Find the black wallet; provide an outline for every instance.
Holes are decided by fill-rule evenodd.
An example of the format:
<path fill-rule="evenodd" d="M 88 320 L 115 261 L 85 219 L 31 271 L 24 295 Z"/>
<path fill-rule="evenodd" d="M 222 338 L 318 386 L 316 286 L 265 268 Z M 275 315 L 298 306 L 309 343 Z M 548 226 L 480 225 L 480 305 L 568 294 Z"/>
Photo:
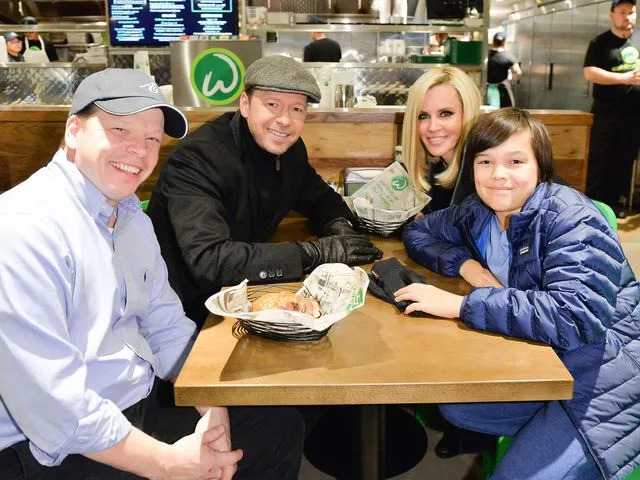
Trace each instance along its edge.
<path fill-rule="evenodd" d="M 414 283 L 418 283 L 429 284 L 427 278 L 403 265 L 395 256 L 388 259 L 377 262 L 373 265 L 369 276 L 370 280 L 368 288 L 369 292 L 375 296 L 383 300 L 396 306 L 402 313 L 410 303 L 410 301 L 395 302 L 394 293 L 401 288 Z"/>

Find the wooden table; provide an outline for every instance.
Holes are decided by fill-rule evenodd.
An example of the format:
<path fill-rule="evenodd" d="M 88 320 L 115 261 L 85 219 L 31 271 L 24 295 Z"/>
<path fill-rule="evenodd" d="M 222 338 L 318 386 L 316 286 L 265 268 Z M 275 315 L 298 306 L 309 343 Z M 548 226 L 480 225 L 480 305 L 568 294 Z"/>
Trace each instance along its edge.
<path fill-rule="evenodd" d="M 273 341 L 247 335 L 236 338 L 233 333 L 234 319 L 210 316 L 201 332 L 175 384 L 175 397 L 177 405 L 372 405 L 419 403 L 481 402 L 568 399 L 572 397 L 573 379 L 550 346 L 470 330 L 459 321 L 436 318 L 419 318 L 402 315 L 395 307 L 368 294 L 365 305 L 334 325 L 326 337 L 315 343 L 299 344 Z M 464 294 L 470 288 L 463 280 L 446 278 L 433 274 L 408 259 L 399 239 L 373 239 L 387 256 L 395 256 L 410 267 L 426 275 L 433 284 Z M 364 478 L 379 478 L 375 456 L 377 446 L 374 442 L 366 456 Z M 289 238 L 298 225 L 293 221 L 279 230 L 279 238 Z M 377 421 L 379 413 L 374 407 L 368 410 L 372 421 Z"/>

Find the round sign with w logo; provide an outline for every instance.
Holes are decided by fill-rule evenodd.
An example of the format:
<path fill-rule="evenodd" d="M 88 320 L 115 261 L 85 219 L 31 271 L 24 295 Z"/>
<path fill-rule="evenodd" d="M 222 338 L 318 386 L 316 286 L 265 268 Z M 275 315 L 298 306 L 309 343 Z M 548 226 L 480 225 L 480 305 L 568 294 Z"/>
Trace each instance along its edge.
<path fill-rule="evenodd" d="M 243 81 L 245 70 L 243 62 L 231 51 L 221 48 L 211 48 L 200 53 L 192 62 L 190 79 L 192 87 L 197 94 L 204 102 L 214 105 L 224 105 L 235 101 L 243 91 Z"/>

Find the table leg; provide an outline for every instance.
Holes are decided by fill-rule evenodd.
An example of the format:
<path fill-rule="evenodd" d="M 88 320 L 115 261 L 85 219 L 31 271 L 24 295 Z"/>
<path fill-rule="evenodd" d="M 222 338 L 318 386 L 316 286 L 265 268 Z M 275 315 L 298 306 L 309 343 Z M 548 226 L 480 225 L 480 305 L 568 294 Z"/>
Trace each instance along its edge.
<path fill-rule="evenodd" d="M 305 442 L 305 457 L 318 469 L 335 478 L 359 480 L 380 480 L 393 477 L 408 471 L 421 461 L 426 451 L 427 441 L 424 429 L 414 416 L 396 405 L 352 405 L 342 407 L 328 408 L 316 427 L 310 433 Z"/>
<path fill-rule="evenodd" d="M 386 410 L 384 405 L 362 405 L 360 408 L 360 439 L 359 437 L 361 451 L 360 468 L 359 476 L 360 480 L 384 480 L 385 464 Z"/>

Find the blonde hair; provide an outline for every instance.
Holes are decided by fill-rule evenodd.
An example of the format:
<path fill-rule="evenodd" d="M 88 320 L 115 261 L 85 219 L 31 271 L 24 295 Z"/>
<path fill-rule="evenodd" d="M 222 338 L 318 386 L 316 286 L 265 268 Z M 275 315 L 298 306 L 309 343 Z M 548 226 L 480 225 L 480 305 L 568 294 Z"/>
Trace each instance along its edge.
<path fill-rule="evenodd" d="M 418 132 L 418 116 L 423 98 L 431 87 L 439 85 L 451 85 L 456 91 L 461 102 L 463 111 L 463 120 L 460 138 L 455 148 L 452 160 L 445 170 L 435 177 L 435 183 L 447 188 L 451 188 L 455 185 L 460 167 L 461 152 L 468 132 L 471 126 L 480 113 L 481 95 L 478 89 L 469 76 L 462 71 L 454 67 L 433 68 L 423 74 L 410 88 L 404 117 L 402 135 L 402 143 L 403 161 L 407 168 L 410 177 L 415 186 L 427 193 L 432 188 L 426 178 L 428 164 L 438 162 L 440 158 L 431 156 L 422 144 Z"/>

